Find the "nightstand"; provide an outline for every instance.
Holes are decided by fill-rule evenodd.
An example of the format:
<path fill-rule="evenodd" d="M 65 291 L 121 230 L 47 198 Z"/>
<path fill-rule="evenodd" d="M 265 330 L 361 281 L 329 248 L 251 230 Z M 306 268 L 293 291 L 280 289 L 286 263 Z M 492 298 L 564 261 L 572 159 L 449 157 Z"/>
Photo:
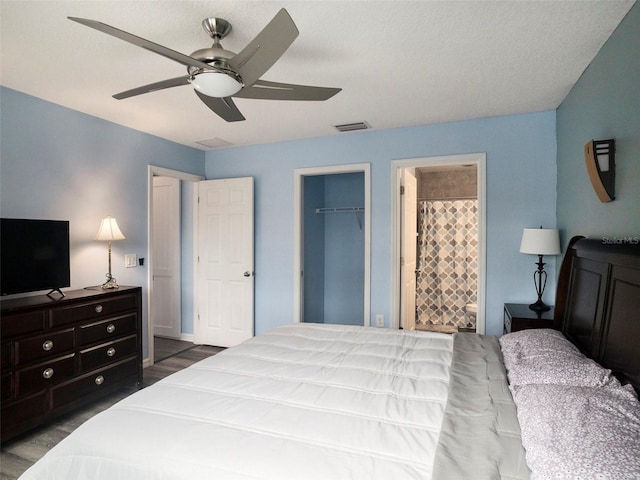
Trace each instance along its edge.
<path fill-rule="evenodd" d="M 504 314 L 503 333 L 505 334 L 526 329 L 547 328 L 553 328 L 554 310 L 553 306 L 549 311 L 543 312 L 537 312 L 529 308 L 528 304 L 510 304 L 504 304 Z"/>

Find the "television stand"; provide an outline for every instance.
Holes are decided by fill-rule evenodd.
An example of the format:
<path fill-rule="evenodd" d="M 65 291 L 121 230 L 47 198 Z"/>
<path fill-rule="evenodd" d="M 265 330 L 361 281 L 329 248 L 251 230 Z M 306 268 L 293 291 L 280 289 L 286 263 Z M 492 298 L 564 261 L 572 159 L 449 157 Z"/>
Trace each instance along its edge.
<path fill-rule="evenodd" d="M 0 300 L 1 386 L 0 441 L 5 441 L 125 387 L 142 387 L 142 312 L 141 287 L 121 287 L 117 290 L 69 290 L 64 297 L 52 298 L 48 295 L 30 296 Z"/>

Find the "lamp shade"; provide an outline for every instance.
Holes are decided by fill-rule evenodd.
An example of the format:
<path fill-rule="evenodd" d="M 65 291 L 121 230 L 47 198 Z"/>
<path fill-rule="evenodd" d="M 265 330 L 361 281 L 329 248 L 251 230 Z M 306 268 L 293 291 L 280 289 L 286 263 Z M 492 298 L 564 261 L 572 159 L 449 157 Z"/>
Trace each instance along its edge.
<path fill-rule="evenodd" d="M 100 227 L 95 239 L 103 241 L 121 240 L 126 238 L 121 231 L 117 223 L 116 219 L 109 216 L 102 219 Z"/>
<path fill-rule="evenodd" d="M 524 228 L 520 248 L 521 253 L 541 255 L 557 255 L 561 253 L 560 248 L 559 237 L 558 230 L 554 229 L 532 228 Z"/>

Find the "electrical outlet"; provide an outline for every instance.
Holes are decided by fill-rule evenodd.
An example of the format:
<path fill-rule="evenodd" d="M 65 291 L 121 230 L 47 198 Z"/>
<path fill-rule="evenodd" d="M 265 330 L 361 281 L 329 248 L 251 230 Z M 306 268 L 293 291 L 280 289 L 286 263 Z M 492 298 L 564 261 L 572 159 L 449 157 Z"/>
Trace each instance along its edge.
<path fill-rule="evenodd" d="M 127 268 L 136 267 L 137 263 L 136 254 L 126 254 L 125 257 L 125 267 Z"/>
<path fill-rule="evenodd" d="M 384 327 L 384 315 L 376 315 L 375 319 L 376 321 L 376 327 Z"/>

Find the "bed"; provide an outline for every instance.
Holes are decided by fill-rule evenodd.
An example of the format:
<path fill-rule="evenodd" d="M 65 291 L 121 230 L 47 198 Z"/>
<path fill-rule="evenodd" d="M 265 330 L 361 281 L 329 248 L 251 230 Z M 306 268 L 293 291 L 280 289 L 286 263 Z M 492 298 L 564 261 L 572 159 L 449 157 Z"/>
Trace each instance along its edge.
<path fill-rule="evenodd" d="M 21 480 L 50 479 L 266 479 L 436 479 L 507 479 L 568 478 L 640 478 L 640 404 L 635 393 L 640 387 L 640 252 L 637 245 L 609 245 L 596 240 L 574 239 L 565 255 L 558 284 L 555 330 L 518 332 L 498 338 L 467 333 L 448 334 L 333 325 L 297 324 L 282 326 L 196 364 L 130 396 L 84 423 L 25 473 Z M 589 443 L 581 431 L 595 425 L 608 434 Z M 539 411 L 540 405 L 557 405 L 558 412 Z M 571 450 L 585 446 L 589 459 Z M 595 422 L 585 421 L 584 410 Z"/>

